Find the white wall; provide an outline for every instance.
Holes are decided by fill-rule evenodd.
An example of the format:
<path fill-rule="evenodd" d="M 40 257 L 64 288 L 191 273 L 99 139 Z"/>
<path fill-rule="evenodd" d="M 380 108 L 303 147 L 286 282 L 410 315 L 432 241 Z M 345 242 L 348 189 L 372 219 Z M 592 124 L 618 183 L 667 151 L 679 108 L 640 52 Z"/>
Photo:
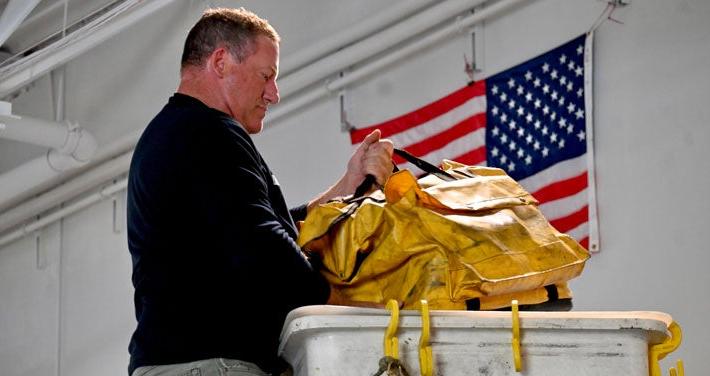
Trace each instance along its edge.
<path fill-rule="evenodd" d="M 710 2 L 703 0 L 633 0 L 632 5 L 613 13 L 624 25 L 607 22 L 598 29 L 595 38 L 595 145 L 602 251 L 591 259 L 583 275 L 572 284 L 577 310 L 657 310 L 671 313 L 686 331 L 683 345 L 664 364 L 683 357 L 689 375 L 700 375 L 710 364 L 703 347 L 710 339 L 710 326 L 703 322 L 709 310 L 710 248 L 701 236 L 710 226 L 710 202 L 703 197 L 710 185 L 707 144 L 710 140 L 710 71 L 706 67 L 710 57 Z M 127 362 L 127 342 L 134 325 L 130 265 L 124 232 L 114 232 L 114 204 L 108 201 L 93 206 L 41 231 L 39 245 L 34 237 L 25 238 L 0 249 L 0 361 L 3 375 L 124 375 Z M 175 88 L 182 40 L 204 4 L 200 1 L 178 1 L 148 21 L 144 21 L 67 65 L 67 117 L 92 130 L 102 144 L 145 125 Z M 290 203 L 302 202 L 323 189 L 342 173 L 350 152 L 348 134 L 340 132 L 338 100 L 330 98 L 269 127 L 255 140 L 279 177 Z M 405 61 L 347 90 L 350 121 L 358 125 L 371 124 L 414 109 L 464 85 L 463 52 L 470 52 L 470 41 L 460 36 Z M 588 0 L 536 0 L 485 24 L 484 73 L 492 74 L 534 56 L 585 32 L 604 8 L 604 2 Z M 282 57 L 374 13 L 384 5 L 380 1 L 336 2 L 321 0 L 297 2 L 261 1 L 211 3 L 244 6 L 269 19 L 283 36 Z M 52 115 L 48 79 L 43 79 L 14 101 L 16 113 L 46 118 Z M 0 168 L 2 172 L 42 150 L 20 148 L 12 143 L 0 142 Z"/>

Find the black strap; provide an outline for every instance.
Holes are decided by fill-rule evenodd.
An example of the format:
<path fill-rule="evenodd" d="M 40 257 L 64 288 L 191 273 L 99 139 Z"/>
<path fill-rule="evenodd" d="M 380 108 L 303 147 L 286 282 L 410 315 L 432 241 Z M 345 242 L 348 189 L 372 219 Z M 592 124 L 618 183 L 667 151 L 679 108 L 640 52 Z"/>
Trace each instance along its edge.
<path fill-rule="evenodd" d="M 398 155 L 407 161 L 413 164 L 425 172 L 433 175 L 445 181 L 453 181 L 457 180 L 456 178 L 447 172 L 440 168 L 426 161 L 415 156 L 404 150 L 395 148 L 394 153 Z"/>

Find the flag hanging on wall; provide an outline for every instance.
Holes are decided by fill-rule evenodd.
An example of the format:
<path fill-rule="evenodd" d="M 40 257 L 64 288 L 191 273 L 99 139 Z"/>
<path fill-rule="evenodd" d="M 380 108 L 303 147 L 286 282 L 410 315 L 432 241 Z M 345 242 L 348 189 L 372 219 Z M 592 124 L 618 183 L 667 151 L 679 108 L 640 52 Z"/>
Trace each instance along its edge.
<path fill-rule="evenodd" d="M 592 93 L 592 34 L 586 34 L 530 60 L 484 80 L 473 83 L 421 108 L 387 121 L 351 131 L 351 142 L 358 145 L 373 129 L 379 129 L 399 147 L 434 164 L 440 163 L 442 159 L 449 159 L 470 165 L 483 165 L 502 168 L 515 179 L 540 202 L 540 209 L 558 230 L 569 234 L 594 253 L 599 250 L 593 162 Z M 417 171 L 416 167 L 396 157 L 398 167 Z"/>

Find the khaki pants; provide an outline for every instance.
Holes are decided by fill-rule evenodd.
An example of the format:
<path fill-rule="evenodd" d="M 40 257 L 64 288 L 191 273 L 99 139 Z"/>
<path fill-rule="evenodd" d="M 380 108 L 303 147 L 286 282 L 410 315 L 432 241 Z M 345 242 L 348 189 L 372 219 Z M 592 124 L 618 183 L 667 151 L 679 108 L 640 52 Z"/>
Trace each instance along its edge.
<path fill-rule="evenodd" d="M 256 365 L 252 363 L 238 360 L 219 358 L 213 358 L 186 363 L 138 367 L 132 374 L 132 376 L 269 376 L 263 371 Z"/>

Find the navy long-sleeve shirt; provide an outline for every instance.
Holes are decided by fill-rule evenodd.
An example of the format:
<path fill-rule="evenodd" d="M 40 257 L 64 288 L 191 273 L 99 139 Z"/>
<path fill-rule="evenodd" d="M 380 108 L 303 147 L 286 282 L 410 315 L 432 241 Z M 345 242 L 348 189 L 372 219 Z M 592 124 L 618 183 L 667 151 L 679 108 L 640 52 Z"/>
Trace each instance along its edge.
<path fill-rule="evenodd" d="M 251 361 L 266 370 L 278 369 L 277 348 L 280 331 L 287 312 L 299 306 L 325 303 L 329 293 L 328 283 L 310 265 L 295 242 L 297 231 L 278 184 L 247 133 L 229 116 L 189 96 L 176 93 L 147 127 L 135 149 L 129 174 L 128 193 L 128 245 L 132 256 L 135 310 L 138 323 L 129 347 L 131 357 L 129 373 L 139 366 L 187 362 L 202 359 L 220 357 Z M 306 212 L 301 206 L 296 212 L 301 216 Z"/>

